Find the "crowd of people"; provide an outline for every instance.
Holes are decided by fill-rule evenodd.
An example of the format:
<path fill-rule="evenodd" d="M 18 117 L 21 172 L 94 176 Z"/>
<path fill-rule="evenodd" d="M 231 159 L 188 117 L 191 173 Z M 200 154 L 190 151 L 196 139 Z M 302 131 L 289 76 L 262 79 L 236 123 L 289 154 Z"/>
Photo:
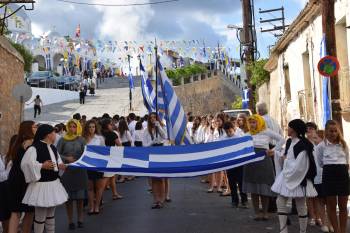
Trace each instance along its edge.
<path fill-rule="evenodd" d="M 256 153 L 266 153 L 263 160 L 201 177 L 201 182 L 208 185 L 207 193 L 218 193 L 222 196 L 231 196 L 231 204 L 233 208 L 252 209 L 255 215 L 254 221 L 270 221 L 271 212 L 277 212 L 281 233 L 288 233 L 289 214 L 294 211 L 298 214 L 301 233 L 305 233 L 308 225 L 318 225 L 323 232 L 345 233 L 347 229 L 347 205 L 350 188 L 349 173 L 349 151 L 336 121 L 328 121 L 324 130 L 318 130 L 317 124 L 296 119 L 289 122 L 287 141 L 280 126 L 268 114 L 266 104 L 260 102 L 257 106 L 257 114 L 249 116 L 242 114 L 232 117 L 222 112 L 215 115 L 195 116 L 188 114 L 187 130 L 194 144 L 208 143 L 251 135 Z M 117 183 L 136 179 L 130 175 L 126 177 L 110 172 L 89 171 L 82 169 L 70 168 L 67 164 L 77 161 L 82 155 L 86 145 L 116 146 L 130 147 L 167 146 L 171 144 L 167 139 L 166 127 L 155 112 L 140 118 L 132 112 L 126 117 L 104 115 L 90 119 L 77 113 L 65 124 L 58 124 L 54 126 L 27 121 L 21 123 L 17 134 L 11 138 L 8 152 L 0 159 L 0 218 L 5 233 L 17 233 L 21 224 L 22 232 L 29 233 L 34 225 L 34 233 L 55 232 L 55 207 L 65 203 L 67 218 L 67 227 L 71 230 L 84 227 L 84 205 L 87 205 L 87 215 L 99 215 L 103 204 L 103 194 L 110 189 L 112 200 L 124 198 L 117 190 Z M 171 202 L 169 179 L 149 177 L 147 181 L 153 197 L 152 209 L 162 209 L 167 202 Z M 251 206 L 247 201 L 251 197 Z"/>

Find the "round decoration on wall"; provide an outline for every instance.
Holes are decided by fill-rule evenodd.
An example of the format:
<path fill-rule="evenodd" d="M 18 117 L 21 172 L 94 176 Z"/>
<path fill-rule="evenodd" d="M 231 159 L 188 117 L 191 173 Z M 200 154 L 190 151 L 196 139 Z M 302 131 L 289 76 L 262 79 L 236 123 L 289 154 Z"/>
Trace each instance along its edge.
<path fill-rule="evenodd" d="M 319 61 L 318 66 L 318 70 L 320 74 L 326 77 L 332 77 L 337 75 L 340 67 L 339 62 L 337 58 L 333 56 L 325 56 Z"/>

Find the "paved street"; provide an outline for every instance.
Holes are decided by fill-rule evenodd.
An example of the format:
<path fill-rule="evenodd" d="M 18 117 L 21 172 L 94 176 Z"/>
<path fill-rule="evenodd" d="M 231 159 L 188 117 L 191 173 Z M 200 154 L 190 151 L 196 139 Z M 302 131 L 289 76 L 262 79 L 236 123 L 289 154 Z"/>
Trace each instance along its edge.
<path fill-rule="evenodd" d="M 59 207 L 56 213 L 57 232 L 62 233 L 70 232 L 101 233 L 231 233 L 235 232 L 250 233 L 278 233 L 278 221 L 276 215 L 272 215 L 271 220 L 266 222 L 257 222 L 253 220 L 253 211 L 250 209 L 246 210 L 242 209 L 233 209 L 230 205 L 230 197 L 221 197 L 216 193 L 208 194 L 206 191 L 207 185 L 199 183 L 199 178 L 183 179 L 171 179 L 171 197 L 173 201 L 163 209 L 159 210 L 153 210 L 150 208 L 152 200 L 152 196 L 147 191 L 147 181 L 144 177 L 124 184 L 118 184 L 117 189 L 125 198 L 117 201 L 112 201 L 110 191 L 106 191 L 104 199 L 105 203 L 104 208 L 100 215 L 94 216 L 86 216 L 85 221 L 85 228 L 72 231 L 67 230 L 67 223 L 64 207 Z M 290 229 L 291 233 L 299 233 L 297 220 L 294 215 L 292 218 L 293 225 Z M 318 229 L 310 227 L 308 232 L 313 233 L 320 232 Z"/>
<path fill-rule="evenodd" d="M 80 104 L 79 99 L 44 106 L 42 110 L 42 114 L 35 119 L 36 121 L 54 123 L 66 122 L 74 113 L 86 114 L 89 119 L 95 116 L 100 116 L 104 113 L 125 115 L 129 114 L 129 91 L 127 78 L 108 78 L 101 84 L 99 84 L 99 89 L 96 90 L 96 95 L 94 96 L 87 95 L 84 106 Z M 134 112 L 141 115 L 145 114 L 145 110 L 143 106 L 141 91 L 139 87 L 140 79 L 138 77 L 134 80 L 136 88 L 133 92 L 133 104 Z M 25 109 L 25 120 L 33 120 L 33 109 Z M 46 101 L 43 99 L 44 105 Z"/>

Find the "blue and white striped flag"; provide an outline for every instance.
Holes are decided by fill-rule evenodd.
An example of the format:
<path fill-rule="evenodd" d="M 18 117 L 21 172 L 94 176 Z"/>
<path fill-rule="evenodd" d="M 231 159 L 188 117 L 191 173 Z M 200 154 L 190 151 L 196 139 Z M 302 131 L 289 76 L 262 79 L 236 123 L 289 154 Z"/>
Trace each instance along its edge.
<path fill-rule="evenodd" d="M 155 92 L 153 89 L 153 87 L 150 80 L 147 76 L 147 74 L 142 64 L 141 59 L 140 61 L 140 70 L 142 74 L 141 84 L 141 88 L 144 102 L 144 104 L 147 109 L 149 113 L 154 112 L 156 111 L 155 107 L 156 103 L 156 97 Z"/>
<path fill-rule="evenodd" d="M 265 152 L 255 154 L 251 135 L 242 137 L 230 139 L 211 143 L 180 146 L 146 147 L 114 147 L 92 146 L 87 146 L 81 158 L 77 161 L 69 165 L 69 166 L 104 172 L 115 172 L 121 175 L 160 177 L 190 177 L 208 174 L 237 167 L 264 159 Z"/>
<path fill-rule="evenodd" d="M 186 115 L 182 106 L 176 94 L 168 77 L 159 60 L 158 61 L 158 65 L 160 74 L 160 78 L 158 78 L 159 87 L 158 88 L 158 98 L 160 94 L 162 94 L 165 113 L 165 116 L 168 136 L 170 141 L 176 145 L 187 144 L 191 144 L 191 139 L 187 130 L 187 120 Z"/>

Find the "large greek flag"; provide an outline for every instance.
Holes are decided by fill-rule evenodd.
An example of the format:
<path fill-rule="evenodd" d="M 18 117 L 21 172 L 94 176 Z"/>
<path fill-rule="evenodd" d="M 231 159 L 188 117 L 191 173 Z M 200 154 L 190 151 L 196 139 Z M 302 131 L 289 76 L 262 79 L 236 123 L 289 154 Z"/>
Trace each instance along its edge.
<path fill-rule="evenodd" d="M 181 146 L 145 147 L 114 147 L 92 146 L 87 146 L 81 158 L 69 166 L 106 172 L 115 172 L 122 175 L 144 176 L 157 177 L 190 177 L 203 175 L 236 167 L 265 159 L 265 152 L 255 154 L 251 135 L 242 137 L 230 139 L 211 143 Z"/>
<path fill-rule="evenodd" d="M 150 79 L 146 76 L 148 76 L 145 70 L 141 61 L 140 59 L 140 70 L 142 74 L 141 84 L 141 88 L 144 102 L 144 104 L 147 109 L 149 113 L 154 112 L 156 111 L 155 107 L 156 103 L 156 99 L 155 90 L 154 92 Z"/>
<path fill-rule="evenodd" d="M 187 144 L 191 144 L 191 140 L 189 134 L 186 129 L 187 122 L 186 115 L 182 106 L 176 94 L 168 77 L 159 60 L 158 61 L 158 65 L 160 74 L 160 78 L 158 78 L 158 100 L 164 107 L 166 123 L 168 136 L 171 142 L 176 145 Z M 160 95 L 162 95 L 162 99 L 159 99 Z"/>

